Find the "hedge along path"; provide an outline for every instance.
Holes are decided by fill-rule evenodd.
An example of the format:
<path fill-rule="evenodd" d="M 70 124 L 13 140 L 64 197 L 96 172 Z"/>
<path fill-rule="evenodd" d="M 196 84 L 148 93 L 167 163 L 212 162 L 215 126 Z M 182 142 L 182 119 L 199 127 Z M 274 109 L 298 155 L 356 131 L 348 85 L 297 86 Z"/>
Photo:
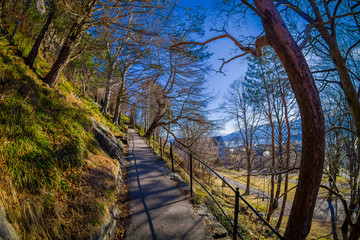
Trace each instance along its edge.
<path fill-rule="evenodd" d="M 173 239 L 213 239 L 212 235 L 205 225 L 203 219 L 199 216 L 195 214 L 191 205 L 186 198 L 176 186 L 176 183 L 163 175 L 161 171 L 162 167 L 159 161 L 155 157 L 150 149 L 145 142 L 133 129 L 129 129 L 129 157 L 130 161 L 129 170 L 129 191 L 130 195 L 129 214 L 130 219 L 129 226 L 125 236 L 125 240 L 154 239 L 152 240 Z"/>

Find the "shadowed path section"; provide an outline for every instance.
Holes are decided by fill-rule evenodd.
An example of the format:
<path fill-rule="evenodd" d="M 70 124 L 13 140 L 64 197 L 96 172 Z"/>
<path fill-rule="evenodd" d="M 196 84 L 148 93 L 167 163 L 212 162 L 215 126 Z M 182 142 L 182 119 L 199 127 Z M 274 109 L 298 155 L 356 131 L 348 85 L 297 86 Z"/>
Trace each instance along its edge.
<path fill-rule="evenodd" d="M 212 235 L 206 227 L 201 217 L 195 214 L 191 205 L 172 180 L 171 180 L 162 175 L 160 163 L 155 158 L 150 149 L 142 138 L 131 128 L 128 133 L 130 138 L 129 147 L 130 162 L 129 171 L 129 184 L 130 200 L 129 209 L 130 223 L 125 238 L 127 240 L 143 240 L 151 239 L 155 240 L 180 239 L 213 239 Z"/>

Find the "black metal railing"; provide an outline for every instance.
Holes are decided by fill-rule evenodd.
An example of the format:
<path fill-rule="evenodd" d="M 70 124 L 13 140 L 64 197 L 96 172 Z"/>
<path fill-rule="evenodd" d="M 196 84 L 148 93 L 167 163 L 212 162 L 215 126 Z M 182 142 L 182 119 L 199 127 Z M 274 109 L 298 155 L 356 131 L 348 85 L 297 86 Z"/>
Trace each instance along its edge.
<path fill-rule="evenodd" d="M 238 187 L 235 188 L 230 184 L 218 173 L 213 169 L 206 163 L 195 156 L 188 150 L 186 150 L 179 146 L 174 146 L 178 149 L 185 153 L 189 158 L 189 169 L 186 169 L 183 163 L 179 162 L 175 157 L 173 150 L 173 143 L 170 146 L 169 152 L 171 163 L 171 169 L 174 173 L 175 169 L 175 164 L 182 168 L 190 177 L 190 196 L 194 196 L 193 193 L 193 181 L 194 181 L 205 190 L 205 191 L 215 203 L 232 227 L 233 231 L 233 239 L 236 240 L 237 236 L 241 239 L 244 239 L 238 229 L 239 225 L 238 221 L 239 213 L 239 200 L 242 200 L 269 229 L 280 239 L 284 239 L 276 229 L 272 227 L 254 207 L 242 197 L 239 191 Z M 211 193 L 198 179 L 194 177 L 193 170 L 193 162 L 194 160 L 198 162 L 208 169 L 214 176 L 218 177 L 222 181 L 222 185 L 229 187 L 234 194 L 235 199 L 234 210 L 234 220 L 232 221 L 221 205 Z M 149 146 L 153 148 L 154 152 L 156 148 L 156 140 L 154 135 L 148 142 Z M 159 153 L 162 159 L 164 153 L 162 147 L 160 139 L 159 148 Z M 150 145 L 152 141 L 152 146 Z"/>

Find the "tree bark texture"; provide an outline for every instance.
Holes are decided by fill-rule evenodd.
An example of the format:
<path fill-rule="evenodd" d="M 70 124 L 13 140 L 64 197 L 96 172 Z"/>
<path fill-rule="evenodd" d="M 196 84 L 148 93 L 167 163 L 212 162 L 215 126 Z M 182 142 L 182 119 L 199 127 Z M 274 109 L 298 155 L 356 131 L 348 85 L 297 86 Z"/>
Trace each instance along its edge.
<path fill-rule="evenodd" d="M 284 194 L 281 208 L 279 216 L 277 223 L 275 227 L 278 230 L 280 228 L 284 213 L 286 205 L 287 197 L 289 173 L 287 172 L 289 168 L 290 160 L 290 152 L 291 134 L 291 130 L 289 121 L 287 103 L 281 85 L 280 79 L 278 79 L 279 86 L 282 102 L 284 106 L 284 110 L 286 125 L 287 132 L 286 149 L 285 171 L 286 171 L 285 175 L 284 186 Z"/>
<path fill-rule="evenodd" d="M 246 189 L 244 194 L 247 195 L 251 194 L 250 193 L 250 189 L 251 175 L 252 168 L 251 165 L 251 156 L 247 155 L 247 176 L 246 185 Z"/>
<path fill-rule="evenodd" d="M 74 50 L 80 41 L 82 33 L 84 29 L 86 24 L 93 15 L 95 10 L 95 6 L 98 0 L 88 0 L 83 7 L 82 12 L 74 21 L 70 30 L 66 38 L 58 57 L 48 74 L 44 77 L 43 81 L 53 87 L 57 84 L 58 78 L 65 67 L 69 61 Z"/>
<path fill-rule="evenodd" d="M 124 92 L 123 88 L 124 88 L 125 77 L 120 81 L 122 81 L 120 85 L 118 93 L 116 102 L 115 111 L 113 122 L 115 124 L 119 124 L 120 117 L 121 113 L 121 109 L 123 97 Z"/>
<path fill-rule="evenodd" d="M 359 213 L 355 222 L 355 224 L 351 229 L 348 239 L 349 240 L 359 240 L 360 238 L 360 215 Z"/>
<path fill-rule="evenodd" d="M 74 22 L 69 33 L 66 38 L 63 47 L 62 47 L 57 59 L 56 60 L 48 74 L 44 77 L 43 81 L 50 85 L 53 89 L 57 83 L 59 77 L 62 71 L 65 67 L 69 61 L 72 53 L 79 42 L 81 37 L 81 33 L 83 29 L 84 23 L 80 25 L 78 22 Z"/>
<path fill-rule="evenodd" d="M 270 201 L 268 211 L 266 218 L 267 221 L 270 221 L 271 216 L 275 209 L 275 174 L 275 144 L 275 133 L 274 124 L 272 116 L 272 110 L 271 106 L 269 89 L 266 80 L 264 76 L 264 74 L 262 74 L 262 79 L 264 84 L 266 95 L 267 107 L 266 112 L 267 110 L 267 114 L 271 128 L 271 150 L 272 154 L 271 169 L 271 178 Z M 263 72 L 263 68 L 262 66 L 262 70 Z"/>
<path fill-rule="evenodd" d="M 157 115 L 156 113 L 155 117 L 150 126 L 147 130 L 144 136 L 144 137 L 148 139 L 150 138 L 152 134 L 159 125 L 160 122 L 163 116 L 162 109 L 161 107 L 157 112 Z"/>
<path fill-rule="evenodd" d="M 43 40 L 48 29 L 55 15 L 56 10 L 55 9 L 55 5 L 53 2 L 48 16 L 46 22 L 41 30 L 41 31 L 36 40 L 30 52 L 25 60 L 25 64 L 27 64 L 31 69 L 38 54 L 39 49 L 42 41 Z"/>
<path fill-rule="evenodd" d="M 111 93 L 111 89 L 113 82 L 113 66 L 111 66 L 109 72 L 107 81 L 106 90 L 104 98 L 104 101 L 102 105 L 102 113 L 105 114 L 109 111 L 108 110 L 110 102 Z"/>
<path fill-rule="evenodd" d="M 299 107 L 302 120 L 302 152 L 299 179 L 297 188 L 293 204 L 284 236 L 285 239 L 289 240 L 306 239 L 311 227 L 311 223 L 320 183 L 324 164 L 325 128 L 324 117 L 318 92 L 313 78 L 308 65 L 300 49 L 286 27 L 272 0 L 254 0 L 255 4 L 261 15 L 262 24 L 263 24 L 268 42 L 275 50 L 284 66 L 287 73 Z"/>
<path fill-rule="evenodd" d="M 20 18 L 21 19 L 16 20 L 15 25 L 15 27 L 10 37 L 10 42 L 12 42 L 15 35 L 20 24 L 21 20 L 27 11 L 30 5 L 31 1 L 32 0 L 27 0 L 27 2 L 22 14 Z"/>

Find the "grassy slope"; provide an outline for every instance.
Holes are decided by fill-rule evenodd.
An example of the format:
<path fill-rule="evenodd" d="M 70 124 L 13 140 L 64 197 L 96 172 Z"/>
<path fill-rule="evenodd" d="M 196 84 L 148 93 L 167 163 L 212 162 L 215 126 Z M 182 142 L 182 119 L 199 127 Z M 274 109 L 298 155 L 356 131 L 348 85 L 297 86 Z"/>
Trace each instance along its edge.
<path fill-rule="evenodd" d="M 119 164 L 116 160 L 109 158 L 99 150 L 91 132 L 91 121 L 88 115 L 105 124 L 118 135 L 123 134 L 118 128 L 101 115 L 96 105 L 85 97 L 79 98 L 74 96 L 75 90 L 69 82 L 62 81 L 56 91 L 50 88 L 39 80 L 37 75 L 24 64 L 22 58 L 18 57 L 16 48 L 10 45 L 4 38 L 0 37 L 0 78 L 4 80 L 0 86 L 0 200 L 4 203 L 8 217 L 23 239 L 61 238 L 66 239 L 86 239 L 93 235 L 97 232 L 104 221 L 104 217 L 108 211 L 107 206 L 115 204 L 118 198 L 114 184 L 114 178 L 118 172 Z M 39 58 L 35 66 L 36 71 L 39 75 L 43 75 L 49 67 L 44 59 Z"/>

